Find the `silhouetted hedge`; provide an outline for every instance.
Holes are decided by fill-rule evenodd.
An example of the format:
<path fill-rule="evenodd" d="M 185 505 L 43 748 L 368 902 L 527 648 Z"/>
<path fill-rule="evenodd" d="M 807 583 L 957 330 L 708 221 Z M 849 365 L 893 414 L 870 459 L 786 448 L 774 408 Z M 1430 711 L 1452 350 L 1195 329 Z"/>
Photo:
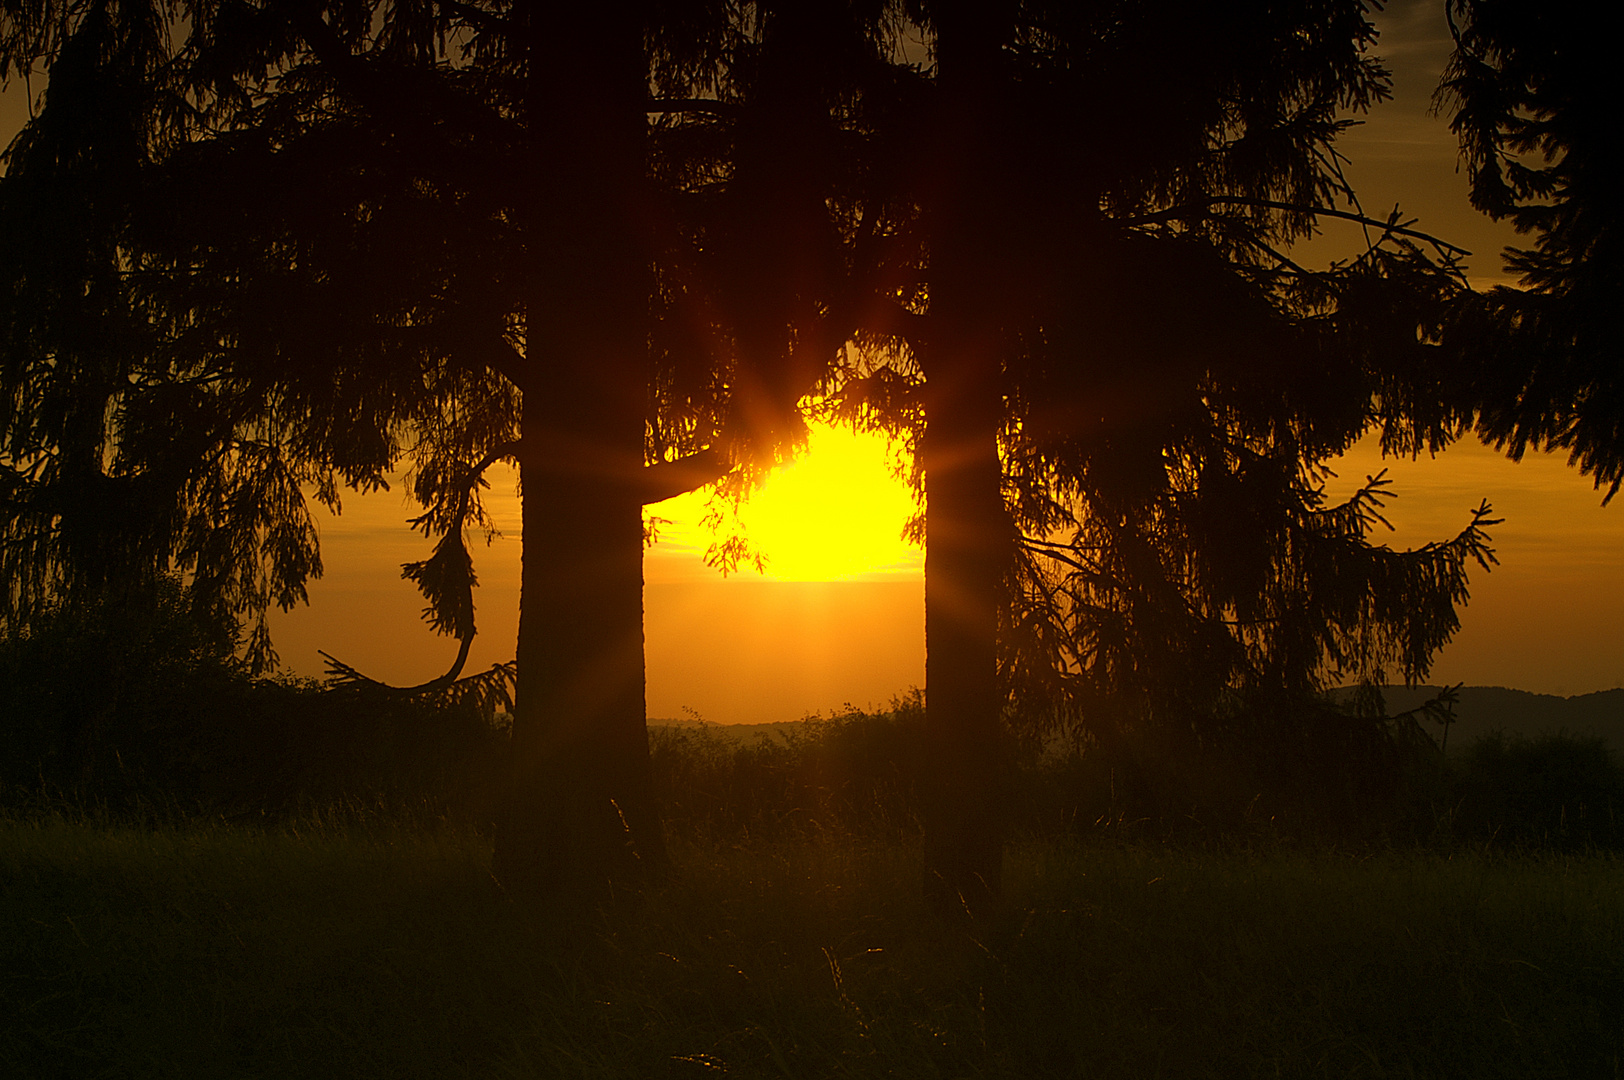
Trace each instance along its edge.
<path fill-rule="evenodd" d="M 233 628 L 212 625 L 189 607 L 184 589 L 171 580 L 148 592 L 47 614 L 0 642 L 0 799 L 14 805 L 41 801 L 86 804 L 113 812 L 257 816 L 341 805 L 407 815 L 491 820 L 507 732 L 470 709 L 438 708 L 406 700 L 327 691 L 309 680 L 252 678 L 232 656 Z"/>
<path fill-rule="evenodd" d="M 656 792 L 671 828 L 697 831 L 718 839 L 774 839 L 792 835 L 908 834 L 918 831 L 916 796 L 924 746 L 923 700 L 916 692 L 885 711 L 872 714 L 854 710 L 828 719 L 813 719 L 743 736 L 716 725 L 650 727 L 651 756 Z"/>
<path fill-rule="evenodd" d="M 1446 825 L 1454 838 L 1505 848 L 1532 848 L 1570 851 L 1594 848 L 1624 849 L 1624 770 L 1600 737 L 1554 733 L 1531 738 L 1495 732 L 1477 740 L 1450 762 Z"/>
<path fill-rule="evenodd" d="M 201 771 L 198 717 L 217 701 L 236 697 L 249 680 L 232 658 L 233 628 L 213 624 L 190 609 L 180 585 L 170 579 L 147 591 L 134 591 L 92 603 L 40 613 L 26 628 L 13 628 L 0 646 L 0 780 L 8 790 L 29 789 L 88 796 L 113 804 L 164 797 L 195 786 Z"/>
<path fill-rule="evenodd" d="M 12 805 L 66 801 L 117 812 L 275 818 L 312 809 L 380 813 L 396 821 L 455 821 L 484 829 L 494 820 L 502 783 L 508 731 L 471 708 L 439 707 L 373 693 L 328 690 L 308 680 L 252 679 L 232 657 L 231 633 L 190 611 L 183 589 L 171 581 L 149 594 L 49 615 L 0 642 L 0 800 Z M 1256 836 L 1573 850 L 1624 847 L 1624 771 L 1599 738 L 1493 736 L 1445 759 L 1425 736 L 1367 713 L 1310 700 L 1224 718 L 1225 739 L 1200 741 L 1169 730 L 1072 739 L 1008 736 L 998 769 L 1011 830 L 1042 835 L 1065 833 L 1205 840 Z M 670 829 L 732 843 L 815 835 L 906 837 L 920 830 L 917 796 L 926 748 L 923 702 L 917 692 L 874 714 L 857 711 L 744 735 L 716 725 L 651 727 L 653 783 Z"/>

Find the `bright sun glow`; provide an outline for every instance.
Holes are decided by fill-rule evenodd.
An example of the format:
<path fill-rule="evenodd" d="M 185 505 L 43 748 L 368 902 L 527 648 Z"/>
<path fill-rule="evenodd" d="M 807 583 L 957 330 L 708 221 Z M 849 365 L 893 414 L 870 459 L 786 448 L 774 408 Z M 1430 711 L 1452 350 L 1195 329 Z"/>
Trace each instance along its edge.
<path fill-rule="evenodd" d="M 892 473 L 890 446 L 885 436 L 814 425 L 808 445 L 791 465 L 778 469 L 741 507 L 739 517 L 746 540 L 766 557 L 766 577 L 783 581 L 825 581 L 919 572 L 923 553 L 901 539 L 902 528 L 916 507 L 906 484 Z M 651 515 L 671 521 L 661 526 L 657 554 L 701 556 L 714 537 L 700 522 L 705 513 L 706 493 L 692 493 L 648 508 Z"/>

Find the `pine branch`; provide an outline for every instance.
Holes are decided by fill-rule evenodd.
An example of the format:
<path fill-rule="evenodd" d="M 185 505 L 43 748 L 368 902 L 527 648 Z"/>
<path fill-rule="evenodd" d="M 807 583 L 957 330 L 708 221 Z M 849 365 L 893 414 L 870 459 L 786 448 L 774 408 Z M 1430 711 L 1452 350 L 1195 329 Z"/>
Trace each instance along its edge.
<path fill-rule="evenodd" d="M 1411 228 L 1417 219 L 1400 221 L 1396 211 L 1386 222 L 1360 212 L 1345 211 L 1330 207 L 1304 206 L 1273 200 L 1242 196 L 1209 196 L 1189 203 L 1180 204 L 1158 212 L 1122 220 L 1120 224 L 1130 227 L 1180 219 L 1209 216 L 1209 208 L 1220 205 L 1247 206 L 1263 209 L 1330 217 L 1380 229 L 1385 234 L 1400 236 L 1428 243 L 1447 257 L 1471 256 L 1470 251 L 1428 233 Z"/>
<path fill-rule="evenodd" d="M 370 678 L 325 652 L 319 653 L 328 663 L 329 692 L 371 694 L 395 698 L 412 698 L 445 706 L 454 706 L 471 701 L 484 716 L 491 717 L 500 711 L 512 712 L 516 679 L 516 662 L 494 664 L 483 672 L 457 678 L 466 659 L 465 649 L 459 653 L 458 661 L 446 675 L 412 687 L 397 687 Z"/>
<path fill-rule="evenodd" d="M 413 696 L 431 693 L 446 689 L 457 682 L 470 652 L 473 634 L 460 640 L 458 654 L 451 667 L 445 674 L 415 686 L 399 687 L 370 678 L 354 667 L 341 661 L 324 651 L 317 650 L 327 663 L 329 680 L 335 688 L 362 688 L 395 695 Z"/>
<path fill-rule="evenodd" d="M 477 31 L 501 35 L 512 35 L 517 33 L 518 29 L 511 20 L 490 13 L 456 0 L 438 0 L 439 7 L 453 15 Z"/>
<path fill-rule="evenodd" d="M 291 5 L 290 23 L 338 90 L 400 133 L 413 133 L 422 128 L 431 96 L 441 120 L 452 120 L 465 131 L 481 126 L 500 143 L 513 129 L 502 117 L 480 102 L 450 89 L 443 80 L 428 84 L 421 81 L 409 87 L 417 93 L 402 94 L 403 87 L 380 77 L 364 54 L 356 54 L 322 15 L 320 5 L 308 2 Z"/>

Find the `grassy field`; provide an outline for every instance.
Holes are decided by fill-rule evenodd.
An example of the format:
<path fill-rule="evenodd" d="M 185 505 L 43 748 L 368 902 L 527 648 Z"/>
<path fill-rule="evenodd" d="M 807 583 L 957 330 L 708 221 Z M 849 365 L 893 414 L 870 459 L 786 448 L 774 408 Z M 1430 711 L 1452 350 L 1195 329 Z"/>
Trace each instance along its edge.
<path fill-rule="evenodd" d="M 1119 1077 L 1613 1077 L 1624 1075 L 1624 864 L 1617 857 L 1310 853 L 1283 847 L 1247 852 L 1049 839 L 1011 847 L 1008 910 L 986 927 L 931 915 L 919 899 L 918 851 L 912 844 L 806 839 L 740 847 L 675 839 L 675 878 L 587 927 L 550 927 L 505 898 L 489 877 L 487 844 L 473 833 L 301 821 L 268 828 L 216 825 L 151 830 L 38 815 L 0 820 L 0 1075 L 8 1077 L 680 1077 L 684 1076 Z"/>

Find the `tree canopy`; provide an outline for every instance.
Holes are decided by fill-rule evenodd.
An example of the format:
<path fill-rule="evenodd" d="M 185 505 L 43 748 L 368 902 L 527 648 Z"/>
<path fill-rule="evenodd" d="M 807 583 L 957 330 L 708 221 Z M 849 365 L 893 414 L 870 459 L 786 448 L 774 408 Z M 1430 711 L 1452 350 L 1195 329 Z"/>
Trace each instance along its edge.
<path fill-rule="evenodd" d="M 997 800 L 989 771 L 1001 713 L 1078 718 L 1101 739 L 1145 724 L 1207 740 L 1265 697 L 1299 700 L 1342 679 L 1417 678 L 1455 628 L 1469 565 L 1489 563 L 1487 506 L 1451 541 L 1400 554 L 1372 544 L 1383 486 L 1376 477 L 1342 506 L 1326 505 L 1324 463 L 1376 426 L 1387 449 L 1405 454 L 1444 445 L 1459 431 L 1440 334 L 1465 289 L 1454 249 L 1392 220 L 1366 218 L 1342 173 L 1335 140 L 1357 114 L 1388 94 L 1365 5 L 965 4 L 918 4 L 917 33 L 929 50 L 916 122 L 890 140 L 900 197 L 887 234 L 887 307 L 865 322 L 870 358 L 844 387 L 847 413 L 911 431 L 925 501 L 927 709 L 937 761 L 927 804 L 927 860 L 950 894 L 997 891 Z M 1335 217 L 1365 223 L 1373 241 L 1360 258 L 1316 272 L 1294 263 L 1289 245 Z"/>
<path fill-rule="evenodd" d="M 1529 449 L 1561 450 L 1612 499 L 1624 482 L 1624 345 L 1616 316 L 1624 289 L 1613 184 L 1619 174 L 1618 96 L 1602 36 L 1597 34 L 1589 11 L 1574 3 L 1529 3 L 1518 0 L 1450 0 L 1447 7 L 1456 46 L 1436 99 L 1440 108 L 1449 109 L 1471 182 L 1472 205 L 1495 219 L 1510 218 L 1519 233 L 1533 235 L 1533 247 L 1507 250 L 1508 268 L 1522 274 L 1521 288 L 1496 287 L 1459 327 L 1463 347 L 1482 356 L 1481 388 L 1472 403 L 1479 433 L 1518 459 Z"/>
<path fill-rule="evenodd" d="M 200 607 L 253 616 L 298 602 L 321 562 L 305 493 L 331 506 L 406 469 L 433 552 L 403 569 L 424 593 L 430 625 L 461 642 L 452 671 L 419 689 L 515 690 L 514 789 L 497 847 L 499 875 L 549 890 L 590 889 L 664 853 L 647 787 L 641 653 L 642 504 L 729 475 L 737 485 L 800 439 L 805 402 L 831 393 L 843 415 L 909 432 L 925 503 L 929 865 L 947 893 L 997 892 L 999 833 L 991 771 L 1001 719 L 1016 704 L 1077 716 L 1103 739 L 1139 724 L 1214 738 L 1248 701 L 1300 697 L 1340 679 L 1418 678 L 1455 626 L 1470 564 L 1488 565 L 1487 506 L 1453 540 L 1402 554 L 1375 545 L 1380 478 L 1335 507 L 1324 500 L 1324 463 L 1374 426 L 1390 451 L 1412 453 L 1446 444 L 1466 421 L 1458 383 L 1468 350 L 1440 347 L 1465 292 L 1452 249 L 1393 219 L 1368 220 L 1341 171 L 1336 137 L 1388 90 L 1365 5 L 1357 0 L 1262 3 L 692 3 L 547 9 L 502 3 L 341 0 L 301 5 L 89 0 L 1 7 L 0 71 L 49 70 L 44 107 L 10 149 L 0 194 L 1 426 L 8 619 L 48 600 L 180 569 Z M 482 527 L 481 473 L 498 459 L 518 463 L 524 498 L 524 595 L 516 666 L 458 681 L 475 625 L 469 530 Z M 1364 255 L 1318 272 L 1295 264 L 1289 244 L 1339 216 L 1373 229 Z M 1549 427 L 1566 375 L 1545 398 L 1507 412 L 1506 438 L 1580 446 L 1594 420 Z M 1486 148 L 1512 130 L 1499 114 L 1474 122 Z M 248 651 L 262 665 L 274 658 L 261 617 Z M 1553 190 L 1515 173 L 1512 202 Z M 1500 64 L 1490 31 L 1462 45 Z M 1577 268 L 1569 239 L 1542 257 Z"/>
<path fill-rule="evenodd" d="M 4 441 L 8 618 L 25 619 L 45 602 L 180 569 L 198 605 L 261 618 L 248 650 L 261 666 L 273 661 L 263 609 L 297 602 L 321 563 L 305 491 L 336 509 L 343 487 L 369 489 L 405 468 L 435 551 L 403 570 L 424 592 L 430 624 L 462 644 L 452 671 L 419 690 L 466 686 L 501 696 L 516 678 L 514 802 L 498 845 L 507 879 L 567 890 L 664 857 L 648 795 L 640 646 L 642 505 L 779 454 L 802 433 L 793 406 L 824 375 L 847 334 L 822 331 L 839 272 L 822 209 L 840 175 L 817 169 L 820 131 L 832 130 L 825 84 L 779 77 L 812 73 L 810 42 L 774 31 L 771 17 L 702 4 L 553 11 L 494 4 L 156 5 L 94 1 L 6 9 L 0 60 L 8 74 L 38 63 L 51 77 L 41 110 L 10 150 L 0 212 L 6 232 Z M 523 609 L 517 666 L 457 681 L 474 630 L 473 567 L 464 532 L 481 525 L 481 471 L 503 457 L 518 461 L 525 496 Z M 830 24 L 819 49 L 862 25 L 859 11 Z"/>

